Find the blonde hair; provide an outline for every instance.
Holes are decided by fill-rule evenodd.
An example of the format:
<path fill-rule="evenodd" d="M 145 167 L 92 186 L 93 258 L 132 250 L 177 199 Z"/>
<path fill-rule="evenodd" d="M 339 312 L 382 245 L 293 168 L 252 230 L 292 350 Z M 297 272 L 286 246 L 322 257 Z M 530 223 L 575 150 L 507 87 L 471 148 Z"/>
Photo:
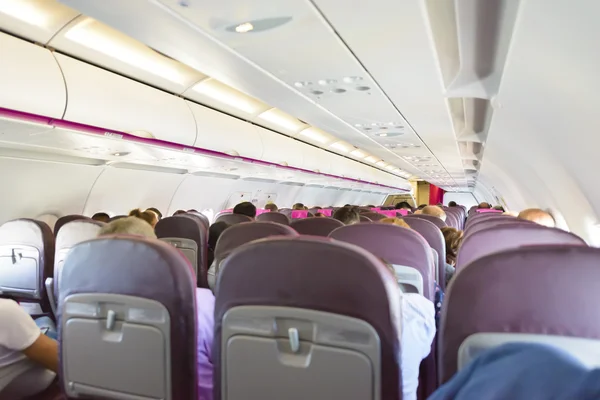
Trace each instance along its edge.
<path fill-rule="evenodd" d="M 427 206 L 422 209 L 422 214 L 425 215 L 429 215 L 437 217 L 444 221 L 446 220 L 446 214 L 444 210 L 440 207 L 436 206 Z"/>
<path fill-rule="evenodd" d="M 464 235 L 464 232 L 455 228 L 451 227 L 442 227 L 441 231 L 444 237 L 446 245 L 446 263 L 447 263 L 453 266 L 457 263 L 456 262 L 458 251 L 462 243 Z"/>
<path fill-rule="evenodd" d="M 518 218 L 521 219 L 531 221 L 544 226 L 553 228 L 556 226 L 556 222 L 551 214 L 541 209 L 533 208 L 521 211 L 518 215 Z"/>
<path fill-rule="evenodd" d="M 157 237 L 152 227 L 142 219 L 132 216 L 124 218 L 121 218 L 111 222 L 102 227 L 97 236 L 119 234 L 136 235 L 156 239 Z"/>
<path fill-rule="evenodd" d="M 410 227 L 403 219 L 399 218 L 389 217 L 390 218 L 385 218 L 380 220 L 379 222 L 382 223 L 392 224 L 398 226 L 406 228 L 411 229 Z"/>
<path fill-rule="evenodd" d="M 140 211 L 142 210 L 138 208 L 137 209 L 131 210 L 129 214 L 129 216 L 135 217 L 141 219 L 145 221 L 153 227 L 157 224 L 158 220 L 158 216 L 155 212 L 148 210 L 144 211 Z"/>

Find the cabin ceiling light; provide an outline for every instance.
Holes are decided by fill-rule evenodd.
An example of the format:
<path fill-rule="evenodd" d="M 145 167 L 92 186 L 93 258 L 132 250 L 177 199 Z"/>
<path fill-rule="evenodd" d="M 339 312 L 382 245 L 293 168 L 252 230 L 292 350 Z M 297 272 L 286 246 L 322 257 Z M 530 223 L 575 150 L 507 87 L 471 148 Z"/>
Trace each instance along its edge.
<path fill-rule="evenodd" d="M 358 149 L 355 150 L 350 153 L 354 157 L 362 159 L 366 157 L 367 155 L 365 153 Z"/>
<path fill-rule="evenodd" d="M 396 168 L 392 165 L 388 165 L 385 167 L 386 169 L 391 171 L 395 169 Z"/>
<path fill-rule="evenodd" d="M 238 33 L 246 33 L 252 31 L 254 28 L 253 24 L 249 22 L 245 22 L 245 23 L 240 24 L 235 27 L 235 31 Z"/>
<path fill-rule="evenodd" d="M 330 145 L 330 147 L 337 150 L 342 152 L 347 153 L 352 149 L 352 146 L 344 142 L 339 141 L 341 142 L 336 142 Z"/>
<path fill-rule="evenodd" d="M 387 163 L 382 160 L 380 162 L 379 160 L 376 164 L 377 166 L 384 167 L 388 165 Z"/>
<path fill-rule="evenodd" d="M 179 63 L 172 61 L 165 57 L 157 57 L 156 53 L 144 46 L 140 46 L 136 41 L 116 31 L 108 30 L 98 22 L 90 18 L 86 18 L 74 26 L 65 34 L 65 38 L 86 47 L 99 52 L 105 55 L 162 78 L 178 84 L 183 85 L 188 82 L 188 78 L 182 73 Z"/>
<path fill-rule="evenodd" d="M 45 27 L 50 20 L 49 14 L 45 12 L 44 8 L 31 2 L 20 0 L 0 0 L 0 12 L 14 18 L 31 25 L 41 27 Z"/>
<path fill-rule="evenodd" d="M 379 159 L 373 156 L 368 156 L 365 160 L 372 163 L 376 163 Z"/>
<path fill-rule="evenodd" d="M 328 136 L 326 132 L 320 130 L 320 129 L 314 127 L 310 127 L 300 132 L 300 135 L 305 137 L 311 140 L 324 144 L 329 143 L 331 140 Z"/>
<path fill-rule="evenodd" d="M 271 123 L 289 131 L 296 133 L 303 129 L 306 125 L 297 119 L 277 109 L 273 108 L 264 112 L 259 115 L 259 118 L 263 120 Z"/>
<path fill-rule="evenodd" d="M 193 87 L 193 90 L 198 93 L 204 95 L 224 104 L 235 108 L 248 114 L 255 114 L 260 111 L 263 105 L 258 101 L 222 83 L 214 79 L 208 79 L 203 81 L 202 81 Z"/>

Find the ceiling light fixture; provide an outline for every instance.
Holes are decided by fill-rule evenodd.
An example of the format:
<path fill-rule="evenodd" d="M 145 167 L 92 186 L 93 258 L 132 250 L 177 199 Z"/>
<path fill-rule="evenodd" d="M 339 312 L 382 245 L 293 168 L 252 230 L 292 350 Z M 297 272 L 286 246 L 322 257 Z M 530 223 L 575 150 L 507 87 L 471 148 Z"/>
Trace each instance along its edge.
<path fill-rule="evenodd" d="M 330 147 L 342 152 L 346 153 L 350 151 L 352 147 L 350 145 L 343 142 L 336 142 L 332 144 L 331 143 Z"/>
<path fill-rule="evenodd" d="M 355 150 L 350 153 L 350 154 L 355 157 L 362 159 L 366 157 L 368 155 L 358 149 Z"/>
<path fill-rule="evenodd" d="M 3 13 L 28 24 L 35 26 L 44 27 L 50 21 L 49 15 L 43 12 L 41 7 L 30 2 L 26 2 L 22 0 L 2 0 L 0 3 L 0 13 Z"/>
<path fill-rule="evenodd" d="M 310 127 L 300 132 L 300 135 L 312 140 L 320 143 L 325 144 L 331 141 L 331 139 L 329 138 L 327 133 L 317 128 L 313 127 Z"/>
<path fill-rule="evenodd" d="M 382 137 L 386 137 L 389 135 L 386 133 L 377 133 L 376 136 Z"/>
<path fill-rule="evenodd" d="M 386 169 L 391 171 L 395 169 L 396 168 L 392 165 L 388 165 L 385 167 Z"/>
<path fill-rule="evenodd" d="M 337 83 L 337 81 L 333 79 L 320 79 L 322 80 L 318 80 L 318 84 L 323 86 L 330 85 Z"/>
<path fill-rule="evenodd" d="M 252 31 L 254 28 L 253 24 L 249 22 L 245 22 L 245 23 L 240 24 L 235 27 L 235 31 L 238 33 L 246 33 Z"/>
<path fill-rule="evenodd" d="M 368 156 L 365 160 L 372 163 L 376 163 L 379 159 L 373 156 Z"/>
<path fill-rule="evenodd" d="M 379 161 L 375 164 L 380 167 L 384 167 L 388 165 L 387 163 L 382 160 L 380 161 Z"/>
<path fill-rule="evenodd" d="M 311 83 L 313 82 L 303 81 L 299 81 L 294 83 L 294 86 L 300 88 L 305 87 L 313 84 Z"/>
<path fill-rule="evenodd" d="M 258 117 L 263 120 L 269 122 L 282 128 L 289 131 L 296 133 L 303 129 L 306 125 L 297 119 L 277 109 L 274 108 L 261 113 Z"/>
<path fill-rule="evenodd" d="M 109 35 L 100 23 L 90 18 L 86 18 L 68 30 L 65 36 L 65 38 L 88 48 L 147 72 L 154 75 L 181 85 L 188 83 L 188 78 L 181 71 L 179 63 L 173 62 L 165 57 L 164 59 L 158 58 L 155 52 L 150 51 L 146 46 L 139 46 L 138 42 L 118 32 Z"/>
<path fill-rule="evenodd" d="M 246 95 L 214 79 L 206 79 L 193 87 L 193 90 L 198 93 L 204 95 L 224 104 L 235 108 L 249 114 L 254 114 L 260 111 L 262 104 Z"/>

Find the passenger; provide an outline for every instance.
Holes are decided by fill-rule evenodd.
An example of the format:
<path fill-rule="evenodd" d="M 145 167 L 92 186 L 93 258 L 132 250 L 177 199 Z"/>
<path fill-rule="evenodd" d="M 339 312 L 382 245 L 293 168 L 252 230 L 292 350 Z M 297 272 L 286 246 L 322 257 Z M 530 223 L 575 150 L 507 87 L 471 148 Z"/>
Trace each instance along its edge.
<path fill-rule="evenodd" d="M 427 357 L 431 350 L 431 346 L 436 332 L 435 311 L 434 304 L 429 300 L 423 296 L 417 293 L 409 293 L 403 292 L 401 295 L 401 320 L 397 322 L 401 328 L 400 346 L 401 350 L 400 353 L 402 376 L 402 387 L 403 399 L 408 400 L 416 400 L 419 381 L 419 372 L 421 361 Z M 383 260 L 391 272 L 395 277 L 396 273 L 392 265 Z"/>
<path fill-rule="evenodd" d="M 214 296 L 209 289 L 200 288 L 196 288 L 197 334 L 197 372 L 198 400 L 211 400 L 213 397 L 213 384 L 212 386 L 213 369 L 211 352 L 213 340 L 213 332 L 214 322 L 213 318 L 214 308 Z M 114 221 L 108 224 L 101 229 L 98 236 L 114 234 L 122 234 L 143 236 L 149 238 L 156 239 L 156 235 L 153 229 L 146 223 L 135 217 L 129 217 Z"/>
<path fill-rule="evenodd" d="M 499 211 L 505 212 L 505 210 L 503 206 L 499 205 L 498 206 L 494 206 L 493 209 Z"/>
<path fill-rule="evenodd" d="M 118 234 L 136 235 L 156 239 L 157 237 L 153 228 L 141 218 L 130 216 L 131 217 L 122 218 L 111 222 L 101 228 L 98 234 L 100 236 Z"/>
<path fill-rule="evenodd" d="M 268 210 L 270 212 L 278 212 L 279 209 L 278 208 L 276 204 L 272 203 L 269 203 L 265 205 L 265 210 Z"/>
<path fill-rule="evenodd" d="M 357 209 L 350 207 L 344 207 L 337 210 L 332 216 L 332 218 L 340 221 L 346 225 L 351 225 L 356 224 L 360 222 L 360 215 Z"/>
<path fill-rule="evenodd" d="M 407 210 L 412 211 L 412 208 L 408 202 L 404 201 L 400 202 L 395 205 L 395 209 L 403 209 Z"/>
<path fill-rule="evenodd" d="M 33 396 L 45 390 L 53 381 L 59 368 L 59 347 L 57 341 L 45 334 L 31 317 L 14 300 L 0 299 L 0 399 L 13 399 Z M 34 365 L 28 365 L 28 360 L 32 361 Z"/>
<path fill-rule="evenodd" d="M 157 222 L 161 220 L 163 215 L 162 214 L 158 209 L 154 207 L 149 207 L 151 208 L 146 209 L 146 211 L 149 211 L 154 213 L 157 217 Z"/>
<path fill-rule="evenodd" d="M 233 214 L 238 214 L 245 215 L 249 217 L 254 219 L 256 216 L 257 210 L 255 205 L 250 202 L 243 202 L 236 205 L 233 210 Z"/>
<path fill-rule="evenodd" d="M 468 400 L 475 399 L 498 400 L 519 400 L 542 399 L 564 400 L 581 399 L 600 399 L 600 368 L 592 369 L 561 349 L 550 345 L 535 343 L 507 343 L 484 351 L 431 395 L 427 400 Z"/>
<path fill-rule="evenodd" d="M 303 203 L 297 203 L 292 206 L 292 210 L 305 210 L 305 207 Z"/>
<path fill-rule="evenodd" d="M 97 212 L 99 213 L 95 213 L 92 217 L 93 220 L 101 222 L 108 223 L 110 219 L 110 217 L 107 213 L 101 212 Z"/>
<path fill-rule="evenodd" d="M 516 217 L 518 217 L 519 213 L 514 211 L 506 211 L 502 213 L 502 215 L 506 215 Z"/>
<path fill-rule="evenodd" d="M 456 207 L 459 205 L 454 201 L 450 201 L 448 204 L 449 207 Z"/>
<path fill-rule="evenodd" d="M 150 224 L 153 229 L 158 222 L 158 218 L 157 214 L 152 211 L 142 211 L 138 208 L 131 211 L 130 210 L 129 216 L 132 216 L 143 220 Z"/>
<path fill-rule="evenodd" d="M 446 288 L 448 285 L 455 272 L 455 268 L 457 257 L 458 251 L 462 243 L 463 237 L 463 231 L 456 229 L 452 227 L 443 227 L 441 230 L 445 240 L 446 246 L 446 259 L 445 274 Z"/>
<path fill-rule="evenodd" d="M 423 208 L 427 207 L 427 204 L 422 204 L 418 206 L 418 210 L 422 210 Z"/>
<path fill-rule="evenodd" d="M 382 223 L 387 223 L 406 228 L 411 229 L 410 227 L 403 219 L 399 218 L 389 217 L 390 218 L 385 218 L 380 220 L 379 222 Z"/>
<path fill-rule="evenodd" d="M 486 202 L 484 202 L 480 203 L 477 207 L 479 209 L 490 209 L 491 207 L 491 205 L 490 204 Z"/>
<path fill-rule="evenodd" d="M 535 208 L 530 208 L 532 209 L 527 209 L 522 211 L 518 214 L 518 218 L 521 219 L 531 221 L 544 226 L 553 228 L 557 225 L 555 221 L 551 214 L 543 210 Z"/>
<path fill-rule="evenodd" d="M 422 209 L 422 214 L 425 215 L 429 215 L 434 216 L 439 218 L 443 221 L 446 221 L 446 214 L 442 208 L 437 206 L 427 206 Z"/>
<path fill-rule="evenodd" d="M 314 217 L 321 218 L 327 217 L 326 216 L 326 215 L 322 213 L 318 212 L 314 214 Z"/>
<path fill-rule="evenodd" d="M 218 239 L 225 230 L 231 226 L 227 223 L 222 221 L 218 221 L 211 225 L 209 229 L 208 240 L 208 266 L 211 267 L 214 261 L 214 253 Z"/>
<path fill-rule="evenodd" d="M 173 216 L 184 214 L 188 213 L 187 212 L 183 210 L 179 209 L 181 210 L 176 210 L 178 211 L 174 212 Z"/>

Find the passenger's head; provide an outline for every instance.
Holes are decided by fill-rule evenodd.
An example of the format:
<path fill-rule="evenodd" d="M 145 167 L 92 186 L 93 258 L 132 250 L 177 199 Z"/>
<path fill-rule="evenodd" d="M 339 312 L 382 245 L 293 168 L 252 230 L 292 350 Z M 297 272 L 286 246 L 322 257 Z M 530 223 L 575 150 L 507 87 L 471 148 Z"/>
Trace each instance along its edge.
<path fill-rule="evenodd" d="M 132 216 L 143 220 L 150 224 L 152 228 L 154 228 L 158 221 L 158 216 L 153 211 L 145 210 L 147 211 L 142 211 L 138 208 L 131 211 L 130 210 L 129 216 Z"/>
<path fill-rule="evenodd" d="M 250 202 L 243 202 L 238 204 L 234 207 L 233 212 L 234 214 L 238 214 L 245 215 L 249 217 L 254 218 L 256 217 L 257 210 L 255 205 Z"/>
<path fill-rule="evenodd" d="M 399 218 L 389 217 L 391 218 L 385 218 L 380 220 L 379 222 L 382 223 L 392 224 L 398 226 L 406 228 L 411 229 L 410 227 L 403 219 Z"/>
<path fill-rule="evenodd" d="M 133 216 L 118 219 L 107 224 L 100 229 L 98 236 L 118 234 L 133 235 L 141 236 L 149 238 L 157 238 L 153 228 L 145 221 L 140 218 Z"/>
<path fill-rule="evenodd" d="M 403 201 L 401 202 L 400 202 L 395 205 L 395 209 L 401 209 L 412 210 L 412 208 L 408 202 L 404 201 Z"/>
<path fill-rule="evenodd" d="M 457 205 L 458 204 L 454 201 L 450 201 L 448 204 L 449 207 L 456 207 Z"/>
<path fill-rule="evenodd" d="M 505 210 L 503 206 L 498 205 L 498 206 L 493 207 L 494 210 L 496 210 L 504 212 Z"/>
<path fill-rule="evenodd" d="M 360 222 L 360 215 L 357 209 L 350 207 L 344 207 L 337 210 L 332 216 L 332 218 L 340 221 L 346 225 L 351 225 L 356 224 Z"/>
<path fill-rule="evenodd" d="M 151 208 L 146 209 L 146 211 L 149 211 L 154 213 L 157 217 L 157 221 L 161 220 L 162 218 L 162 214 L 158 209 L 154 207 L 149 207 Z"/>
<path fill-rule="evenodd" d="M 176 210 L 178 211 L 174 212 L 173 216 L 184 214 L 186 214 L 186 211 L 182 210 Z"/>
<path fill-rule="evenodd" d="M 277 212 L 278 210 L 278 209 L 277 205 L 273 203 L 270 203 L 265 205 L 265 210 L 268 210 L 270 212 Z"/>
<path fill-rule="evenodd" d="M 294 210 L 305 210 L 305 207 L 303 203 L 297 203 L 292 206 L 293 211 Z"/>
<path fill-rule="evenodd" d="M 427 207 L 427 204 L 422 204 L 418 206 L 418 210 L 422 210 L 423 208 Z"/>
<path fill-rule="evenodd" d="M 321 218 L 326 217 L 325 214 L 318 212 L 314 214 L 314 217 Z"/>
<path fill-rule="evenodd" d="M 97 212 L 99 213 L 95 213 L 92 217 L 93 220 L 101 222 L 108 223 L 110 219 L 110 217 L 107 213 L 101 212 Z"/>
<path fill-rule="evenodd" d="M 521 219 L 531 221 L 547 227 L 555 227 L 556 223 L 554 219 L 551 214 L 543 210 L 536 208 L 527 209 L 522 211 L 518 214 L 518 218 Z"/>
<path fill-rule="evenodd" d="M 216 222 L 209 227 L 208 248 L 214 250 L 216 247 L 217 242 L 222 233 L 231 226 L 229 224 L 223 221 L 218 221 L 220 222 Z"/>
<path fill-rule="evenodd" d="M 458 251 L 462 243 L 463 237 L 463 231 L 450 227 L 443 227 L 441 230 L 445 240 L 446 246 L 446 262 L 453 266 L 457 263 L 456 262 Z"/>
<path fill-rule="evenodd" d="M 425 215 L 429 215 L 437 217 L 444 221 L 446 220 L 446 214 L 442 208 L 437 206 L 427 206 L 422 209 L 422 214 Z"/>
<path fill-rule="evenodd" d="M 491 208 L 490 204 L 486 202 L 483 202 L 479 204 L 477 208 L 480 209 L 487 209 Z"/>

